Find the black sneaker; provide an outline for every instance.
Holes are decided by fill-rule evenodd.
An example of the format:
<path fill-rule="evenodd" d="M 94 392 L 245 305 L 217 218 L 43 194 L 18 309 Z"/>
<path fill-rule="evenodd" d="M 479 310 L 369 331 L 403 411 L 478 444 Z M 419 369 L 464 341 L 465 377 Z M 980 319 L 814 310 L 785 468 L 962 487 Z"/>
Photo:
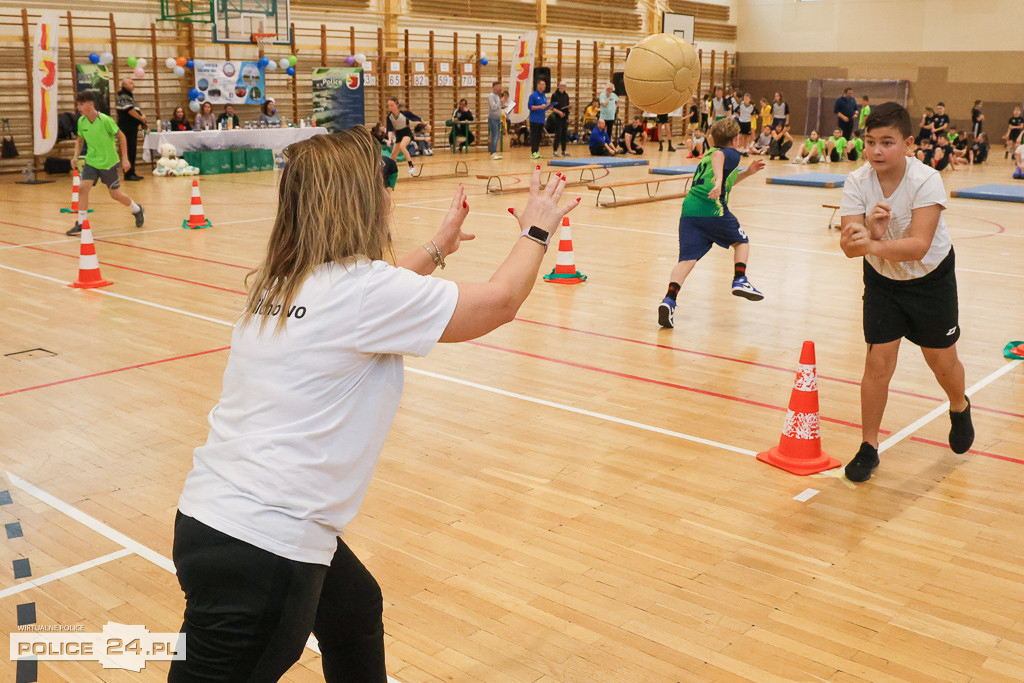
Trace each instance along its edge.
<path fill-rule="evenodd" d="M 877 449 L 866 442 L 862 443 L 858 452 L 854 459 L 845 467 L 845 474 L 848 480 L 855 482 L 864 482 L 871 478 L 872 472 L 880 463 Z"/>
<path fill-rule="evenodd" d="M 951 429 L 949 433 L 949 444 L 951 449 L 958 454 L 962 454 L 968 451 L 974 442 L 975 432 L 972 422 L 971 415 L 971 405 L 968 397 L 968 403 L 967 408 L 960 412 L 954 412 L 950 411 Z"/>
<path fill-rule="evenodd" d="M 141 228 L 144 223 L 144 212 L 142 207 L 140 204 L 138 213 L 134 214 L 135 218 L 135 224 L 137 228 Z"/>
<path fill-rule="evenodd" d="M 659 143 L 659 151 L 664 151 L 663 148 L 663 143 Z"/>
<path fill-rule="evenodd" d="M 80 235 L 82 228 L 80 221 L 76 221 L 73 227 L 64 233 L 68 236 L 75 236 Z"/>
<path fill-rule="evenodd" d="M 672 146 L 671 141 L 668 146 L 668 151 L 670 152 L 674 152 L 678 150 Z"/>

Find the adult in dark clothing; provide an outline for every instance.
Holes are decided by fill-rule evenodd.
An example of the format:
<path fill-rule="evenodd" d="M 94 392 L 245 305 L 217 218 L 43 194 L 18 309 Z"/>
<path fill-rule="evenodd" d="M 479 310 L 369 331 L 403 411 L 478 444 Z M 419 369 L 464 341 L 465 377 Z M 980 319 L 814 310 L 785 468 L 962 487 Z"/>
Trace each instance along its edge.
<path fill-rule="evenodd" d="M 453 123 L 452 130 L 449 135 L 449 140 L 452 150 L 456 151 L 456 142 L 459 137 L 465 138 L 465 148 L 467 152 L 474 142 L 475 138 L 469 126 L 457 122 L 469 121 L 473 121 L 474 117 L 469 107 L 467 100 L 463 98 L 459 102 L 458 108 L 453 113 L 451 118 Z"/>
<path fill-rule="evenodd" d="M 971 132 L 976 138 L 982 131 L 983 127 L 984 115 L 982 112 L 983 100 L 976 100 L 971 111 L 972 128 Z"/>
<path fill-rule="evenodd" d="M 770 144 L 769 153 L 769 160 L 773 160 L 777 157 L 782 160 L 788 160 L 787 154 L 794 144 L 793 139 L 784 123 L 778 121 L 775 125 L 771 133 L 772 140 Z"/>
<path fill-rule="evenodd" d="M 546 117 L 546 113 L 553 105 L 548 103 L 545 93 L 547 83 L 543 80 L 537 80 L 536 89 L 528 98 L 530 132 L 531 158 L 536 159 L 542 158 L 539 152 L 540 142 L 543 134 Z"/>
<path fill-rule="evenodd" d="M 217 119 L 217 125 L 219 129 L 222 125 L 226 129 L 236 129 L 240 128 L 240 122 L 239 118 L 235 112 L 233 105 L 227 104 L 224 111 Z"/>
<path fill-rule="evenodd" d="M 566 150 L 568 139 L 568 130 L 570 107 L 570 100 L 566 88 L 566 81 L 559 81 L 556 91 L 551 94 L 552 112 L 555 117 L 555 124 L 553 148 L 553 156 L 559 156 L 559 147 L 563 156 L 569 156 Z"/>
<path fill-rule="evenodd" d="M 127 143 L 127 151 L 130 168 L 123 177 L 127 181 L 137 181 L 143 178 L 136 173 L 136 159 L 139 129 L 147 127 L 146 117 L 141 113 L 135 102 L 133 94 L 135 87 L 134 81 L 129 77 L 122 80 L 122 86 L 117 95 L 115 104 L 118 115 L 117 123 L 120 130 L 125 136 Z"/>
<path fill-rule="evenodd" d="M 857 105 L 856 101 L 852 95 L 852 88 L 847 88 L 841 97 L 837 98 L 834 107 L 834 112 L 837 117 L 837 126 L 842 132 L 843 137 L 849 140 L 852 136 L 854 125 L 854 121 L 857 110 Z"/>

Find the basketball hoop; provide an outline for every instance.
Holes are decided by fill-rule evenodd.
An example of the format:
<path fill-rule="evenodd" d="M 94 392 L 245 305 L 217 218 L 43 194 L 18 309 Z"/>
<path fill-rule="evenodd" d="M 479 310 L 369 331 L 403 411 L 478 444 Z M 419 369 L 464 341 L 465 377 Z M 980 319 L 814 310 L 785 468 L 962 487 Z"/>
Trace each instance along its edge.
<path fill-rule="evenodd" d="M 252 33 L 251 36 L 252 42 L 257 45 L 264 45 L 271 44 L 276 39 L 277 33 Z"/>

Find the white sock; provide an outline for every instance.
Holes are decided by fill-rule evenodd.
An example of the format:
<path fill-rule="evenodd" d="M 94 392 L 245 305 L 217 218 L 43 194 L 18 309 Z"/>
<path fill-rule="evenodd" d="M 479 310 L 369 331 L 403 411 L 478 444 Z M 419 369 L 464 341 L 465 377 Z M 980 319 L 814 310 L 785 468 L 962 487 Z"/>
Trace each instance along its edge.
<path fill-rule="evenodd" d="M 88 210 L 78 210 L 78 220 L 80 224 L 84 224 L 87 219 L 88 214 Z"/>
<path fill-rule="evenodd" d="M 136 203 L 133 200 L 131 203 L 131 210 L 132 214 L 137 214 L 140 210 L 141 212 L 141 207 Z"/>

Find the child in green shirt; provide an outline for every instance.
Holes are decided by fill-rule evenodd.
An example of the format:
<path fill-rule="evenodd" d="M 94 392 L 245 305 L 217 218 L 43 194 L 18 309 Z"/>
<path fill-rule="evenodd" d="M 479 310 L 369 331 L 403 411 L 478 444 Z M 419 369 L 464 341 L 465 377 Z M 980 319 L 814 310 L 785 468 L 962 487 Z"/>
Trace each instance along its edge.
<path fill-rule="evenodd" d="M 849 143 L 845 137 L 843 137 L 840 129 L 835 129 L 832 136 L 828 140 L 826 144 L 826 153 L 825 158 L 828 163 L 843 161 L 845 150 Z"/>
<path fill-rule="evenodd" d="M 820 138 L 818 133 L 815 129 L 807 139 L 792 163 L 799 164 L 813 164 L 821 162 L 826 153 L 826 142 Z"/>

